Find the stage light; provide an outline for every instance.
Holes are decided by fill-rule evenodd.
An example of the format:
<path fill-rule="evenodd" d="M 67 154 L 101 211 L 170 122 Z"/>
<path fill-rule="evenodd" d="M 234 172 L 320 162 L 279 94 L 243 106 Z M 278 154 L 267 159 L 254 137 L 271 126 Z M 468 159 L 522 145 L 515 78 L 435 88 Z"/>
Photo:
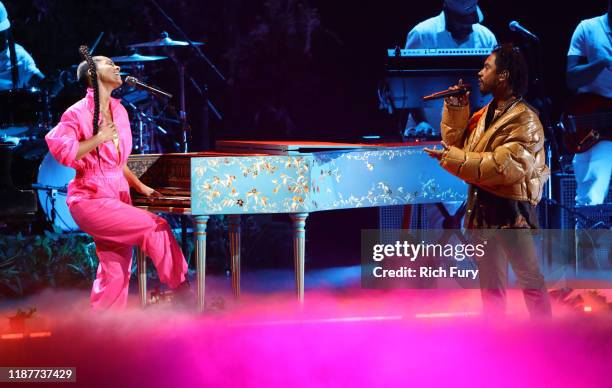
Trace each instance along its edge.
<path fill-rule="evenodd" d="M 423 319 L 442 318 L 446 318 L 469 317 L 473 317 L 482 315 L 478 312 L 437 312 L 433 313 L 419 313 L 414 316 L 418 319 Z"/>
<path fill-rule="evenodd" d="M 4 334 L 0 337 L 3 339 L 7 340 L 22 339 L 24 338 L 24 334 L 22 333 L 12 333 L 10 334 Z"/>
<path fill-rule="evenodd" d="M 51 332 L 33 332 L 29 334 L 30 339 L 31 338 L 42 338 L 49 337 L 51 336 Z"/>
<path fill-rule="evenodd" d="M 44 338 L 49 337 L 53 334 L 52 333 L 47 331 L 48 332 L 40 332 L 22 333 L 13 333 L 1 334 L 0 338 L 4 340 L 12 340 L 30 338 Z"/>

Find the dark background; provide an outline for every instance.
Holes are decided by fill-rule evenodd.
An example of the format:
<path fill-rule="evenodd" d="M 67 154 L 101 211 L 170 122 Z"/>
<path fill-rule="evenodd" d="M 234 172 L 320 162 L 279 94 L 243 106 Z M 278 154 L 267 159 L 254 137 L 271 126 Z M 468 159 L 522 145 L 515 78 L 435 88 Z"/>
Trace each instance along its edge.
<path fill-rule="evenodd" d="M 359 135 L 387 130 L 391 122 L 388 115 L 377 109 L 376 85 L 384 76 L 385 49 L 404 44 L 407 32 L 417 23 L 440 12 L 442 1 L 416 1 L 382 0 L 378 1 L 316 0 L 158 0 L 159 5 L 185 30 L 191 39 L 205 41 L 204 52 L 228 79 L 227 83 L 221 82 L 206 64 L 184 48 L 178 54 L 186 60 L 190 71 L 201 84 L 208 84 L 212 101 L 223 113 L 224 121 L 211 120 L 216 138 L 356 139 Z M 128 54 L 126 44 L 156 39 L 162 31 L 168 31 L 173 38 L 180 39 L 179 35 L 150 1 L 35 0 L 31 1 L 4 1 L 12 21 L 16 40 L 31 52 L 41 70 L 50 78 L 79 61 L 77 49 L 80 44 L 92 44 L 102 30 L 106 33 L 96 53 L 112 56 Z M 541 38 L 546 91 L 553 101 L 553 119 L 557 118 L 568 96 L 564 74 L 568 46 L 573 30 L 581 19 L 604 14 L 607 4 L 606 0 L 571 2 L 518 0 L 510 2 L 482 0 L 480 6 L 485 16 L 483 24 L 492 30 L 500 42 L 512 41 L 523 43 L 520 37 L 508 30 L 508 21 L 517 20 Z M 176 70 L 169 60 L 152 65 L 150 81 L 177 94 L 178 90 Z M 196 143 L 207 136 L 202 133 L 202 99 L 188 87 L 188 109 Z"/>
<path fill-rule="evenodd" d="M 407 32 L 417 23 L 441 12 L 442 1 L 414 1 L 386 0 L 357 2 L 344 0 L 158 0 L 159 4 L 186 32 L 192 40 L 206 42 L 202 49 L 228 79 L 223 83 L 205 62 L 197 58 L 187 48 L 176 51 L 188 66 L 189 72 L 202 84 L 208 84 L 211 99 L 225 117 L 222 121 L 210 118 L 215 138 L 356 140 L 363 134 L 395 131 L 393 118 L 378 109 L 377 85 L 384 77 L 385 49 L 404 45 Z M 168 31 L 175 40 L 182 38 L 150 1 L 37 0 L 33 1 L 4 1 L 12 21 L 16 41 L 32 53 L 39 67 L 50 79 L 57 78 L 61 71 L 74 72 L 70 67 L 80 60 L 77 49 L 80 44 L 92 45 L 101 30 L 106 33 L 96 53 L 111 56 L 128 54 L 127 44 L 157 39 L 162 31 Z M 481 0 L 480 5 L 485 17 L 483 24 L 493 31 L 499 42 L 513 41 L 520 44 L 526 43 L 506 26 L 515 19 L 541 38 L 545 87 L 553 105 L 553 121 L 557 119 L 569 94 L 565 85 L 566 55 L 571 35 L 580 20 L 604 14 L 607 0 L 573 2 L 518 0 L 505 2 Z M 342 262 L 344 257 L 359 258 L 360 229 L 377 228 L 377 208 L 360 210 L 314 213 L 308 219 L 308 256 L 317 258 L 314 266 Z M 273 241 L 276 252 L 264 251 L 279 259 L 267 263 L 273 266 L 291 256 L 291 237 L 287 218 L 265 216 L 257 221 L 251 241 Z M 187 106 L 194 139 L 192 150 L 205 147 L 210 138 L 203 130 L 203 100 L 191 87 L 187 87 Z M 177 71 L 169 60 L 147 66 L 149 82 L 178 95 Z M 142 54 L 163 54 L 163 52 L 142 50 Z M 526 52 L 533 55 L 534 47 L 526 47 Z"/>

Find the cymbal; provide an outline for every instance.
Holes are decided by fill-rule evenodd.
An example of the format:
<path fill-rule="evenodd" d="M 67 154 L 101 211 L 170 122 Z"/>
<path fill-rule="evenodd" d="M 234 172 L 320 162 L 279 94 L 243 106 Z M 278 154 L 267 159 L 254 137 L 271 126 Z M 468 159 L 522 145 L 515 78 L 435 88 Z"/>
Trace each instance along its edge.
<path fill-rule="evenodd" d="M 188 46 L 190 42 L 184 41 L 174 40 L 167 36 L 158 39 L 150 42 L 145 42 L 128 45 L 128 47 L 132 48 L 155 47 L 167 47 Z M 194 45 L 203 45 L 203 42 L 198 42 L 192 41 L 191 44 Z"/>
<path fill-rule="evenodd" d="M 149 56 L 141 55 L 136 53 L 131 55 L 114 57 L 111 58 L 113 62 L 120 63 L 143 62 L 148 62 L 162 60 L 168 58 L 165 56 Z"/>

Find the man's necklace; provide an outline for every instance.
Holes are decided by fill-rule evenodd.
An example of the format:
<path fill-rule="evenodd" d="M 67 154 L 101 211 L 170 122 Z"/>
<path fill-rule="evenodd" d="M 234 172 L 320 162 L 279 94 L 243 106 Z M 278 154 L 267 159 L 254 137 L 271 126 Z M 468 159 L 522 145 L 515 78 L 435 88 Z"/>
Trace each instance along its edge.
<path fill-rule="evenodd" d="M 516 103 L 520 100 L 520 99 L 513 96 L 503 104 L 501 105 L 496 106 L 494 114 L 495 119 L 496 118 L 502 115 L 508 110 Z"/>

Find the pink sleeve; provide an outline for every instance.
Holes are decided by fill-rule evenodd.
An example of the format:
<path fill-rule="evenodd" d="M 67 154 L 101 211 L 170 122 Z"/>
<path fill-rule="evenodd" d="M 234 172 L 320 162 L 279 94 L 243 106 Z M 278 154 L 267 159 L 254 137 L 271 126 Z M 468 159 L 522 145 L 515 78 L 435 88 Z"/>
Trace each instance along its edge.
<path fill-rule="evenodd" d="M 50 131 L 45 137 L 49 150 L 56 160 L 62 164 L 70 167 L 74 167 L 79 146 L 79 123 L 74 112 L 70 111 L 66 111 L 62 116 L 59 124 Z"/>

